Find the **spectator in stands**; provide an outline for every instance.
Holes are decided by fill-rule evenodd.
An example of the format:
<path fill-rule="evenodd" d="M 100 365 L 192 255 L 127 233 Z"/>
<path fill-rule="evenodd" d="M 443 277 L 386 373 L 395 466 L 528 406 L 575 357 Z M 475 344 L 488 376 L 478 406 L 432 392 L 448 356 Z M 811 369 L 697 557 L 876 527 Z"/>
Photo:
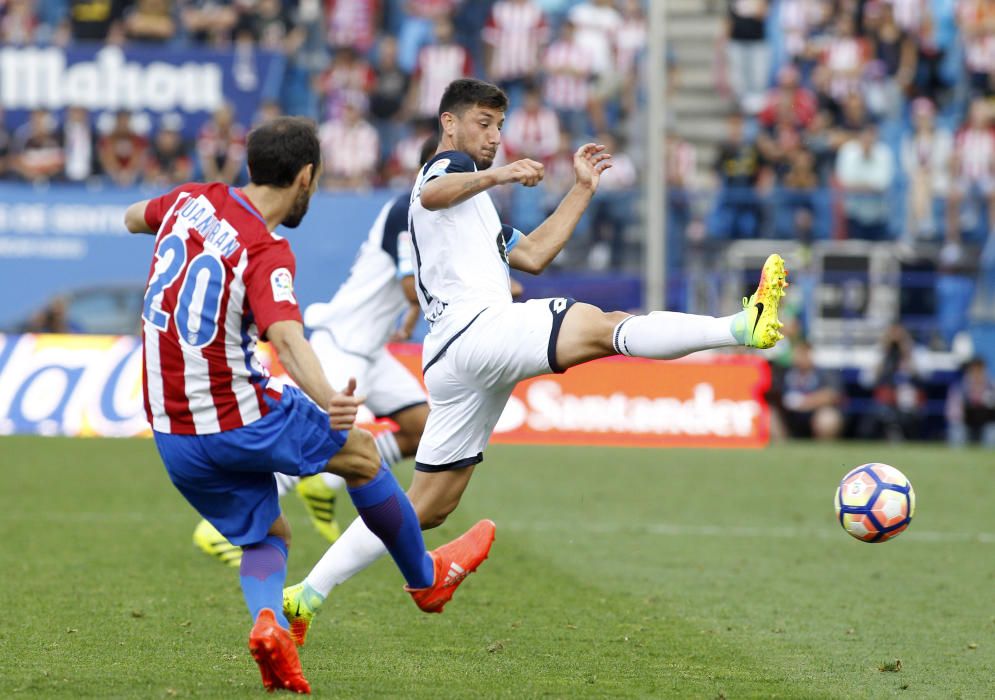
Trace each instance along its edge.
<path fill-rule="evenodd" d="M 568 20 L 563 23 L 559 37 L 547 50 L 544 57 L 544 66 L 546 74 L 545 93 L 546 103 L 556 111 L 562 123 L 573 136 L 578 138 L 589 134 L 589 124 L 588 111 L 592 98 L 590 84 L 594 74 L 593 56 L 587 47 L 577 40 L 573 23 Z"/>
<path fill-rule="evenodd" d="M 181 23 L 188 37 L 196 43 L 207 44 L 218 47 L 226 46 L 231 43 L 233 33 L 239 18 L 236 4 L 221 0 L 186 0 L 181 11 Z"/>
<path fill-rule="evenodd" d="M 47 333 L 64 334 L 73 333 L 79 330 L 69 321 L 67 300 L 61 296 L 57 296 L 41 309 L 31 316 L 22 332 L 31 333 Z"/>
<path fill-rule="evenodd" d="M 499 0 L 493 6 L 482 34 L 485 47 L 485 64 L 488 80 L 497 83 L 509 96 L 512 108 L 518 105 L 526 82 L 532 82 L 538 77 L 541 49 L 549 39 L 549 31 L 543 11 L 533 0 Z"/>
<path fill-rule="evenodd" d="M 824 0 L 782 0 L 779 4 L 778 23 L 783 40 L 784 62 L 803 68 L 803 72 L 807 75 L 817 57 L 810 38 L 821 29 L 830 16 L 830 4 Z"/>
<path fill-rule="evenodd" d="M 144 177 L 145 182 L 163 188 L 188 182 L 193 179 L 193 161 L 189 146 L 182 134 L 183 120 L 178 113 L 167 113 L 161 118 L 159 128 L 154 138 Z"/>
<path fill-rule="evenodd" d="M 561 127 L 559 138 L 559 144 L 556 152 L 545 161 L 545 175 L 541 185 L 543 197 L 543 210 L 547 216 L 553 212 L 562 198 L 574 182 L 573 155 L 576 148 L 573 136 L 567 129 Z M 557 259 L 563 263 L 564 255 Z M 571 252 L 568 245 L 567 256 Z"/>
<path fill-rule="evenodd" d="M 8 179 L 10 171 L 11 147 L 12 139 L 11 135 L 7 127 L 2 107 L 0 107 L 0 180 Z"/>
<path fill-rule="evenodd" d="M 123 12 L 126 6 L 126 0 L 69 0 L 69 15 L 71 36 L 74 41 L 93 42 L 121 43 L 125 37 L 121 21 Z"/>
<path fill-rule="evenodd" d="M 815 234 L 814 227 L 814 213 L 818 205 L 819 189 L 822 185 L 816 169 L 816 155 L 803 145 L 799 143 L 786 152 L 782 160 L 783 164 L 778 174 L 778 188 L 775 203 L 775 212 L 774 233 L 777 238 L 797 240 L 805 244 L 810 244 Z"/>
<path fill-rule="evenodd" d="M 304 41 L 304 31 L 294 24 L 292 7 L 277 0 L 257 0 L 254 10 L 251 14 L 243 15 L 243 22 L 250 31 L 259 48 L 284 54 L 289 57 L 294 55 Z"/>
<path fill-rule="evenodd" d="M 148 140 L 134 129 L 132 123 L 132 114 L 126 110 L 120 110 L 116 113 L 112 129 L 98 139 L 97 152 L 102 172 L 116 184 L 123 187 L 135 185 L 144 172 L 148 153 Z"/>
<path fill-rule="evenodd" d="M 925 403 L 921 373 L 913 339 L 904 327 L 895 322 L 883 335 L 879 350 L 879 357 L 872 379 L 873 405 L 870 412 L 866 414 L 861 429 L 861 436 L 868 439 L 884 437 L 893 442 L 919 438 Z"/>
<path fill-rule="evenodd" d="M 748 114 L 754 114 L 761 108 L 770 73 L 770 48 L 767 42 L 766 23 L 769 8 L 767 0 L 726 0 L 727 14 L 721 43 L 724 49 L 725 71 L 729 86 L 742 111 Z"/>
<path fill-rule="evenodd" d="M 438 34 L 438 21 L 443 20 L 450 22 L 459 0 L 406 0 L 404 17 L 398 36 L 399 66 L 409 75 L 416 71 L 422 47 L 432 42 L 433 34 Z"/>
<path fill-rule="evenodd" d="M 796 67 L 789 65 L 781 68 L 778 72 L 778 81 L 776 87 L 767 92 L 764 104 L 758 116 L 761 125 L 770 129 L 778 123 L 788 123 L 796 129 L 803 129 L 808 127 L 815 117 L 818 105 L 814 94 L 801 85 L 801 75 Z"/>
<path fill-rule="evenodd" d="M 616 35 L 617 50 L 616 55 L 616 74 L 621 78 L 621 107 L 624 115 L 633 114 L 636 110 L 641 78 L 640 71 L 640 61 L 647 45 L 648 21 L 641 0 L 623 0 L 622 5 L 622 19 Z M 667 85 L 669 97 L 676 84 L 676 70 L 672 52 L 668 52 L 668 76 Z"/>
<path fill-rule="evenodd" d="M 11 170 L 27 182 L 42 183 L 59 177 L 63 171 L 65 159 L 63 145 L 54 127 L 55 120 L 46 110 L 33 110 L 28 121 L 15 132 L 11 144 L 9 165 Z"/>
<path fill-rule="evenodd" d="M 782 416 L 789 435 L 794 438 L 814 438 L 818 440 L 834 440 L 841 436 L 844 425 L 843 416 L 839 407 L 842 399 L 838 374 L 817 368 L 813 360 L 811 346 L 806 340 L 800 340 L 794 344 L 791 364 L 784 376 L 780 407 Z"/>
<path fill-rule="evenodd" d="M 409 77 L 400 68 L 397 62 L 397 44 L 395 38 L 387 36 L 380 41 L 376 64 L 374 68 L 375 80 L 369 96 L 369 114 L 379 134 L 382 156 L 386 158 L 392 151 L 397 142 L 403 137 L 405 101 L 410 87 Z"/>
<path fill-rule="evenodd" d="M 995 86 L 991 80 L 995 71 L 995 4 L 989 0 L 960 0 L 957 9 L 957 19 L 964 46 L 964 63 L 968 76 L 969 86 L 973 95 L 991 95 Z"/>
<path fill-rule="evenodd" d="M 612 154 L 612 168 L 602 174 L 598 190 L 591 202 L 585 215 L 590 223 L 592 244 L 588 253 L 588 266 L 593 269 L 619 268 L 623 264 L 627 229 L 633 222 L 637 195 L 637 171 L 632 158 L 617 135 L 610 133 L 597 135 L 596 142 L 605 146 L 607 152 Z"/>
<path fill-rule="evenodd" d="M 519 106 L 512 108 L 503 130 L 502 141 L 509 159 L 529 158 L 540 161 L 550 158 L 556 151 L 559 145 L 560 124 L 556 112 L 550 108 L 543 105 L 541 92 L 536 84 L 529 82 L 524 85 L 523 98 Z"/>
<path fill-rule="evenodd" d="M 253 128 L 280 116 L 284 113 L 279 101 L 272 99 L 263 99 L 260 103 L 252 123 Z"/>
<path fill-rule="evenodd" d="M 871 45 L 867 39 L 858 35 L 856 31 L 856 23 L 853 16 L 845 12 L 838 14 L 832 33 L 825 38 L 820 62 L 829 69 L 830 93 L 838 100 L 842 100 L 846 95 L 861 90 L 861 79 L 871 56 Z"/>
<path fill-rule="evenodd" d="M 173 16 L 173 9 L 171 0 L 137 0 L 133 7 L 127 10 L 124 15 L 123 27 L 126 38 L 131 41 L 158 43 L 164 43 L 170 41 L 176 34 L 177 26 Z"/>
<path fill-rule="evenodd" d="M 971 102 L 967 121 L 955 137 L 951 171 L 952 179 L 947 205 L 946 232 L 947 240 L 956 242 L 961 240 L 963 224 L 972 229 L 978 226 L 972 221 L 979 218 L 976 213 L 982 204 L 988 207 L 988 231 L 995 230 L 995 132 L 992 127 L 991 110 L 983 99 L 978 98 Z M 965 203 L 969 208 L 965 212 Z"/>
<path fill-rule="evenodd" d="M 843 196 L 843 205 L 848 237 L 872 240 L 885 240 L 888 236 L 889 208 L 887 194 L 894 180 L 894 159 L 890 148 L 879 140 L 876 126 L 869 124 L 861 132 L 859 137 L 844 144 L 837 153 L 836 172 L 837 181 Z"/>
<path fill-rule="evenodd" d="M 949 387 L 946 405 L 947 431 L 948 442 L 953 446 L 963 446 L 969 442 L 981 444 L 989 448 L 995 448 L 995 382 L 988 374 L 985 360 L 977 356 L 965 364 L 962 370 L 962 378 Z"/>
<path fill-rule="evenodd" d="M 949 186 L 949 169 L 953 148 L 953 138 L 949 132 L 935 125 L 935 106 L 928 98 L 920 97 L 913 101 L 911 107 L 914 130 L 904 135 L 901 147 L 901 163 L 908 180 L 907 197 L 907 221 L 904 235 L 910 239 L 921 237 L 931 238 L 935 236 L 938 228 L 934 214 L 934 203 L 937 198 L 946 196 Z"/>
<path fill-rule="evenodd" d="M 915 38 L 900 26 L 896 20 L 893 5 L 889 2 L 877 1 L 865 4 L 865 23 L 870 23 L 873 18 L 870 36 L 873 58 L 880 67 L 885 78 L 884 111 L 890 118 L 898 116 L 903 100 L 902 95 L 909 90 L 915 76 L 918 55 Z"/>
<path fill-rule="evenodd" d="M 410 103 L 412 107 L 410 112 L 418 117 L 436 116 L 441 98 L 447 86 L 454 80 L 474 74 L 470 54 L 464 47 L 456 43 L 453 24 L 449 19 L 443 18 L 436 21 L 434 33 L 434 42 L 423 47 L 419 53 L 412 81 Z"/>
<path fill-rule="evenodd" d="M 7 0 L 4 7 L 0 7 L 0 45 L 28 45 L 34 42 L 38 23 L 31 0 Z"/>
<path fill-rule="evenodd" d="M 95 137 L 88 110 L 80 106 L 73 106 L 67 109 L 65 119 L 62 128 L 62 141 L 64 145 L 65 160 L 64 175 L 68 181 L 78 183 L 87 181 L 94 174 L 97 161 L 95 143 Z"/>
<path fill-rule="evenodd" d="M 694 146 L 672 131 L 668 131 L 665 140 L 665 174 L 667 186 L 667 264 L 669 269 L 680 269 L 683 260 L 688 230 L 694 216 L 692 197 L 697 184 L 697 153 Z"/>
<path fill-rule="evenodd" d="M 728 139 L 719 146 L 715 166 L 715 170 L 720 186 L 710 226 L 710 234 L 723 238 L 756 238 L 759 234 L 762 221 L 762 210 L 757 188 L 766 166 L 761 153 L 755 144 L 745 139 L 743 117 L 737 112 L 728 117 Z"/>
<path fill-rule="evenodd" d="M 197 155 L 199 168 L 203 178 L 209 182 L 221 182 L 229 184 L 237 184 L 241 179 L 245 165 L 246 145 L 246 135 L 244 127 L 236 122 L 234 112 L 231 106 L 226 104 L 217 110 L 209 121 L 204 124 L 197 139 Z"/>
<path fill-rule="evenodd" d="M 326 120 L 334 120 L 341 116 L 344 105 L 348 102 L 366 99 L 367 93 L 373 88 L 376 77 L 374 72 L 366 60 L 359 56 L 353 48 L 347 46 L 338 50 L 328 68 L 316 78 L 314 87 L 316 92 L 323 100 L 323 112 Z"/>
<path fill-rule="evenodd" d="M 347 46 L 363 56 L 373 47 L 376 38 L 377 26 L 381 12 L 379 5 L 384 4 L 377 0 L 327 0 L 326 5 L 327 27 L 327 42 L 332 49 L 337 50 Z"/>
<path fill-rule="evenodd" d="M 622 25 L 622 16 L 615 7 L 615 0 L 585 0 L 574 6 L 569 13 L 569 17 L 575 28 L 576 40 L 590 51 L 592 58 L 592 68 L 595 78 L 589 107 L 589 111 L 595 130 L 603 132 L 609 128 L 608 118 L 605 112 L 605 103 L 613 103 L 619 94 L 621 83 L 620 77 L 616 71 L 617 59 L 618 33 Z"/>
<path fill-rule="evenodd" d="M 830 147 L 835 152 L 846 143 L 858 138 L 867 126 L 871 124 L 872 119 L 862 94 L 857 90 L 846 95 L 840 105 L 837 119 L 832 125 L 828 134 Z"/>
<path fill-rule="evenodd" d="M 319 131 L 323 163 L 323 185 L 331 189 L 365 189 L 372 186 L 379 153 L 378 136 L 375 128 L 363 118 L 362 103 L 358 100 L 350 100 L 344 105 L 341 117 L 322 124 Z"/>

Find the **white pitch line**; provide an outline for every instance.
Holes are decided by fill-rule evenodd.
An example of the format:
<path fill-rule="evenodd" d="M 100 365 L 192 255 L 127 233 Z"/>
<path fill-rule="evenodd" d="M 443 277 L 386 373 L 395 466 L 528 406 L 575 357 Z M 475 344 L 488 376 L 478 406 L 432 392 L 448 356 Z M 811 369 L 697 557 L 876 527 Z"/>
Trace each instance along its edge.
<path fill-rule="evenodd" d="M 826 528 L 758 527 L 696 525 L 673 523 L 585 523 L 504 521 L 497 519 L 498 528 L 521 532 L 537 531 L 601 535 L 652 535 L 661 536 L 784 539 L 836 539 L 842 534 L 832 521 Z M 915 530 L 913 525 L 899 536 L 902 540 L 935 543 L 958 543 L 995 544 L 995 533 L 943 532 Z"/>

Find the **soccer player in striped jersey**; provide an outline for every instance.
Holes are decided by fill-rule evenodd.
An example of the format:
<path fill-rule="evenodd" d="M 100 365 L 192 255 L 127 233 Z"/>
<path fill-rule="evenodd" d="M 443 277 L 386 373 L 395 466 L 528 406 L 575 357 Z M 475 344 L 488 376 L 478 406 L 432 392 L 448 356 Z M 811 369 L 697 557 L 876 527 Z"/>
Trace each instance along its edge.
<path fill-rule="evenodd" d="M 172 482 L 196 510 L 232 543 L 243 547 L 239 581 L 254 624 L 248 642 L 266 688 L 310 693 L 281 605 L 291 528 L 280 510 L 274 473 L 303 476 L 329 471 L 344 478 L 361 519 L 391 553 L 416 604 L 429 612 L 445 604 L 461 580 L 446 574 L 455 567 L 470 572 L 485 559 L 494 535 L 493 523 L 482 521 L 454 542 L 427 553 L 415 510 L 380 457 L 370 433 L 352 428 L 359 402 L 353 380 L 341 394 L 331 387 L 305 337 L 293 286 L 295 263 L 288 241 L 272 232 L 281 224 L 293 229 L 302 221 L 321 174 L 320 147 L 313 122 L 284 116 L 261 125 L 248 137 L 250 184 L 241 190 L 219 183 L 187 183 L 162 196 L 130 205 L 124 224 L 132 233 L 154 233 L 156 238 L 143 307 L 143 389 L 146 410 L 157 448 Z M 268 338 L 298 390 L 269 376 L 256 355 L 256 343 Z"/>
<path fill-rule="evenodd" d="M 594 143 L 582 146 L 574 156 L 575 183 L 554 213 L 528 236 L 501 221 L 487 190 L 512 183 L 535 187 L 543 178 L 543 165 L 526 158 L 489 171 L 499 145 L 508 98 L 495 85 L 465 78 L 449 84 L 439 108 L 442 133 L 439 151 L 422 169 L 412 190 L 409 229 L 415 254 L 415 280 L 421 307 L 431 329 L 423 345 L 423 372 L 432 407 L 416 456 L 414 479 L 408 493 L 424 528 L 438 527 L 458 505 L 510 395 L 519 380 L 556 372 L 603 357 L 621 355 L 658 359 L 674 359 L 703 349 L 741 346 L 771 348 L 781 337 L 777 311 L 787 279 L 782 258 L 774 253 L 765 262 L 758 288 L 739 313 L 721 318 L 660 311 L 642 315 L 603 311 L 595 306 L 564 298 L 514 302 L 508 288 L 509 267 L 535 274 L 542 272 L 565 246 L 598 187 L 601 174 L 611 165 L 610 155 Z M 301 590 L 285 592 L 284 606 L 295 625 L 305 629 L 333 586 L 369 565 L 385 552 L 375 536 L 356 519 L 308 575 Z"/>
<path fill-rule="evenodd" d="M 384 345 L 389 341 L 400 342 L 409 339 L 421 314 L 415 289 L 408 220 L 410 190 L 397 196 L 383 206 L 358 254 L 348 278 L 328 303 L 312 303 L 304 312 L 305 326 L 311 330 L 310 342 L 331 386 L 346 386 L 351 378 L 356 380 L 358 393 L 365 397 L 365 405 L 378 417 L 386 417 L 399 427 L 397 432 L 388 430 L 376 434 L 375 442 L 382 459 L 390 466 L 405 458 L 414 456 L 428 416 L 427 398 L 420 382 L 391 355 Z M 346 484 L 340 476 L 326 472 L 305 478 L 276 474 L 279 497 L 295 490 L 302 499 L 315 528 L 332 543 L 341 532 L 335 516 L 336 493 Z M 194 530 L 194 543 L 205 552 L 232 566 L 238 566 L 242 550 L 228 541 L 206 520 L 202 520 Z M 432 135 L 423 144 L 420 164 L 424 165 L 437 149 L 438 139 Z M 396 322 L 403 312 L 404 316 L 399 329 Z"/>

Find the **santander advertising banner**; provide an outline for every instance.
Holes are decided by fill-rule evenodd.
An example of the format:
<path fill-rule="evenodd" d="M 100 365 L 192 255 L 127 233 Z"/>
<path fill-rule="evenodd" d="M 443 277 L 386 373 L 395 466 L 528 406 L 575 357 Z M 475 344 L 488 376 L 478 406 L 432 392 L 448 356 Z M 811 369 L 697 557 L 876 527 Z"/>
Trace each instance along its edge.
<path fill-rule="evenodd" d="M 769 411 L 764 395 L 771 381 L 766 363 L 756 356 L 712 355 L 671 362 L 658 362 L 628 358 L 609 358 L 571 369 L 563 375 L 549 375 L 526 380 L 516 388 L 494 432 L 493 443 L 667 447 L 763 447 L 769 440 Z M 142 403 L 140 339 L 128 336 L 0 335 L 0 435 L 17 433 L 78 436 L 149 436 Z M 391 346 L 392 353 L 417 376 L 421 377 L 421 346 L 411 344 Z M 375 424 L 368 411 L 359 417 L 368 428 L 390 429 L 389 420 Z M 274 375 L 285 374 L 264 345 L 262 349 Z"/>

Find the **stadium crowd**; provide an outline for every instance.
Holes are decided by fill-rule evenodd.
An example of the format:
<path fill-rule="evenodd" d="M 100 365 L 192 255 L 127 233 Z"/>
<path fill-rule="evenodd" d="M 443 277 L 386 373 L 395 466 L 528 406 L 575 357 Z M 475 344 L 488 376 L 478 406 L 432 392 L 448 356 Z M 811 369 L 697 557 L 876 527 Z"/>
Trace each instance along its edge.
<path fill-rule="evenodd" d="M 616 163 L 585 225 L 591 252 L 584 261 L 601 268 L 620 263 L 625 229 L 632 224 L 637 168 L 626 147 L 638 99 L 639 62 L 646 40 L 646 17 L 641 0 L 503 0 L 484 2 L 453 0 L 238 0 L 229 3 L 206 0 L 8 0 L 0 3 L 0 40 L 4 45 L 96 43 L 120 45 L 138 42 L 174 47 L 203 46 L 235 50 L 249 45 L 282 55 L 282 73 L 252 123 L 238 123 L 230 107 L 222 107 L 202 126 L 196 139 L 184 139 L 183 117 L 173 112 L 152 120 L 147 113 L 90 114 L 78 106 L 57 114 L 37 110 L 24 124 L 8 125 L 0 112 L 0 178 L 33 182 L 58 181 L 164 186 L 198 177 L 238 183 L 246 181 L 244 144 L 247 130 L 260 121 L 283 112 L 310 115 L 319 122 L 325 162 L 323 186 L 328 189 L 361 189 L 382 186 L 405 187 L 412 181 L 422 141 L 433 130 L 440 95 L 450 80 L 471 74 L 498 83 L 511 95 L 501 159 L 532 157 L 546 162 L 549 176 L 542 188 L 500 204 L 513 209 L 515 220 L 524 229 L 537 224 L 568 187 L 573 147 L 592 136 L 615 147 Z"/>

